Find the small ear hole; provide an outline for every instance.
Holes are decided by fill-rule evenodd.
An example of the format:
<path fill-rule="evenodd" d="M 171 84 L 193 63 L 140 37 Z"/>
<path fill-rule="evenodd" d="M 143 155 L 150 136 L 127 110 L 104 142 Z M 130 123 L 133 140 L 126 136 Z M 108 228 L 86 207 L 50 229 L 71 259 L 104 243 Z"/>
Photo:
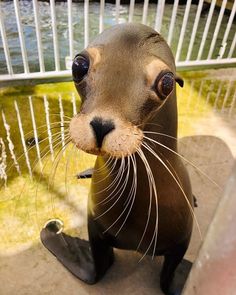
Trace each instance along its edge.
<path fill-rule="evenodd" d="M 180 85 L 178 86 L 183 87 L 184 85 L 184 80 L 179 76 L 175 76 L 175 81 Z"/>

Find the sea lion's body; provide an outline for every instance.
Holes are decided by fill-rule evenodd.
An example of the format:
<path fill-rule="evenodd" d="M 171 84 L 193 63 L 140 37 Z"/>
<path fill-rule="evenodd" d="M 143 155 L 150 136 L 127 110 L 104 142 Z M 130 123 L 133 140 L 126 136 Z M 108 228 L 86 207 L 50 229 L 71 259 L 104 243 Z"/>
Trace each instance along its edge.
<path fill-rule="evenodd" d="M 177 154 L 177 122 L 176 91 L 171 79 L 175 77 L 175 68 L 173 56 L 169 48 L 161 36 L 151 29 L 142 25 L 127 24 L 113 27 L 100 35 L 89 46 L 85 51 L 89 56 L 90 62 L 87 67 L 83 65 L 88 57 L 80 56 L 73 71 L 76 86 L 82 98 L 82 108 L 80 113 L 71 121 L 70 130 L 72 141 L 81 149 L 98 155 L 92 179 L 88 205 L 88 223 L 89 243 L 87 248 L 91 249 L 91 253 L 82 246 L 77 237 L 78 257 L 78 271 L 62 258 L 59 258 L 66 267 L 81 279 L 89 283 L 94 283 L 102 277 L 113 261 L 113 247 L 130 250 L 137 250 L 145 255 L 165 255 L 165 260 L 161 276 L 161 287 L 166 294 L 170 294 L 170 286 L 175 269 L 182 259 L 188 246 L 192 229 L 192 209 L 193 200 L 189 178 L 184 166 Z M 76 69 L 82 65 L 82 72 L 87 69 L 86 75 L 81 78 L 81 73 L 76 74 Z M 47 247 L 58 257 L 62 250 L 54 251 L 52 246 Z M 85 259 L 86 254 L 91 259 Z"/>

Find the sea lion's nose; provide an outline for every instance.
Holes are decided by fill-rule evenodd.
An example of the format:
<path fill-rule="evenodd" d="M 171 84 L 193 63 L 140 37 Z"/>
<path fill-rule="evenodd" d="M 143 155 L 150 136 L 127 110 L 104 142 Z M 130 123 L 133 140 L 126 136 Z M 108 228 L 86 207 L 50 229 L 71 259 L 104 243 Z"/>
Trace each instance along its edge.
<path fill-rule="evenodd" d="M 98 117 L 94 117 L 90 124 L 92 127 L 94 134 L 96 138 L 97 146 L 99 148 L 101 148 L 104 137 L 114 129 L 115 129 L 115 127 L 114 123 L 110 120 L 103 120 L 102 118 Z"/>

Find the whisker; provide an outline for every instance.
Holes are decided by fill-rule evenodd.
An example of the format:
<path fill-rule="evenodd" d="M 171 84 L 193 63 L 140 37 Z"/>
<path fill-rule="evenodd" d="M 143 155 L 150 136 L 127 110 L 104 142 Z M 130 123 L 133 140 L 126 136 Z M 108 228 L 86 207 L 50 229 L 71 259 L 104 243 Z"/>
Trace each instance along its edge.
<path fill-rule="evenodd" d="M 10 169 L 15 166 L 14 161 L 6 171 L 6 173 L 9 173 Z M 15 159 L 18 161 L 25 155 L 25 151 L 23 152 L 22 153 L 22 154 Z M 35 148 L 35 146 L 30 146 L 32 147 L 27 148 L 27 152 L 28 152 Z M 46 138 L 41 141 L 39 142 L 41 143 L 45 142 L 48 138 Z M 56 136 L 58 134 L 60 134 L 60 132 L 53 134 Z M 35 160 L 38 162 L 38 159 Z M 2 184 L 0 187 L 1 188 L 2 188 Z M 0 201 L 1 203 L 1 199 Z M 42 151 L 41 152 L 42 154 Z M 34 166 L 34 163 L 33 164 Z"/>
<path fill-rule="evenodd" d="M 72 147 L 72 150 L 69 156 L 67 156 L 66 164 L 65 173 L 65 184 L 66 194 L 69 195 L 68 184 L 67 185 L 67 180 L 69 165 L 70 159 L 71 161 L 72 154 L 72 152 L 74 157 L 76 149 L 76 147 L 74 144 Z"/>
<path fill-rule="evenodd" d="M 199 231 L 200 238 L 202 241 L 202 235 L 199 224 L 197 220 L 196 216 L 190 203 L 182 187 L 172 172 L 169 168 L 159 156 L 145 143 L 141 144 L 151 153 L 154 155 L 153 156 L 157 158 L 162 164 L 170 174 L 174 180 L 181 191 L 187 203 L 190 210 L 192 216 L 197 226 L 198 231 Z"/>
<path fill-rule="evenodd" d="M 122 192 L 121 192 L 119 197 L 118 197 L 119 199 L 122 195 L 127 185 L 128 180 L 130 171 L 130 160 L 128 156 L 128 171 L 126 177 L 125 184 L 123 186 Z M 122 212 L 114 222 L 102 233 L 105 233 L 111 229 L 120 219 L 123 215 L 127 207 L 127 205 Z M 121 229 L 121 227 L 115 235 L 116 236 L 117 236 Z"/>
<path fill-rule="evenodd" d="M 104 161 L 106 162 L 99 168 L 94 170 L 96 170 L 96 172 L 99 172 L 106 168 L 110 163 L 112 161 L 112 157 L 110 155 L 108 159 L 109 160 Z"/>
<path fill-rule="evenodd" d="M 111 175 L 112 175 L 112 173 L 116 165 L 117 161 L 117 159 L 115 159 L 115 162 L 114 162 L 110 172 L 109 172 L 107 176 L 106 174 L 106 177 L 101 180 L 97 181 L 98 182 L 93 182 L 94 185 L 98 184 L 99 183 L 100 183 L 106 179 Z"/>
<path fill-rule="evenodd" d="M 15 210 L 16 212 L 17 205 L 25 189 L 27 182 L 26 184 L 26 180 L 21 191 L 17 196 L 15 196 L 9 200 L 15 199 Z M 35 201 L 35 208 L 36 216 L 36 220 L 38 220 L 37 215 L 37 200 L 38 184 L 36 188 Z M 38 159 L 36 159 L 33 164 L 32 168 L 32 172 L 33 174 L 36 168 L 38 163 Z M 43 168 L 40 173 L 40 181 L 43 174 L 43 171 L 46 166 L 47 163 L 49 159 L 46 159 L 48 160 L 44 163 Z M 44 154 L 46 155 L 43 155 L 42 160 L 48 155 L 50 151 L 48 150 L 49 151 Z M 47 148 L 48 147 L 45 147 L 42 152 Z M 39 225 L 37 221 L 37 225 L 39 229 Z M 61 142 L 57 143 L 60 144 L 60 143 Z"/>
<path fill-rule="evenodd" d="M 60 122 L 54 122 L 50 123 L 50 125 L 54 125 L 58 124 L 59 125 L 57 126 L 50 127 L 50 130 L 57 128 L 58 128 L 62 127 L 60 125 L 59 126 Z M 42 124 L 44 125 L 37 126 L 37 130 L 47 127 L 47 124 Z M 34 131 L 33 129 L 29 131 L 30 132 L 25 133 L 25 137 L 33 133 Z M 45 129 L 45 131 L 42 131 L 44 132 L 40 134 L 40 135 L 48 131 L 48 129 Z M 64 123 L 67 122 L 69 123 L 70 121 L 64 121 Z M 67 127 L 70 125 L 68 124 L 69 125 L 65 126 L 63 127 Z"/>
<path fill-rule="evenodd" d="M 118 182 L 116 186 L 113 190 L 106 198 L 101 201 L 97 203 L 96 202 L 96 206 L 98 206 L 104 203 L 106 203 L 106 199 L 107 201 L 114 192 L 119 185 L 119 184 L 121 181 L 124 171 L 124 159 L 122 158 L 121 164 L 118 171 L 117 175 L 110 185 L 106 187 L 106 191 L 110 190 L 115 184 L 118 180 Z"/>
<path fill-rule="evenodd" d="M 151 179 L 146 166 L 144 161 L 142 157 L 140 157 L 142 161 L 143 162 L 146 169 L 148 179 L 149 187 L 149 202 L 148 215 L 146 223 L 142 236 L 136 250 L 137 252 L 138 250 L 139 249 L 141 245 L 147 230 L 151 215 L 152 201 L 153 193 Z"/>
<path fill-rule="evenodd" d="M 154 258 L 156 246 L 157 241 L 158 225 L 158 196 L 156 188 L 155 180 L 152 173 L 151 169 L 147 160 L 142 150 L 140 149 L 136 152 L 138 152 L 138 154 L 142 159 L 145 164 L 147 173 L 149 174 L 152 186 L 154 193 L 155 200 L 156 206 L 156 220 L 153 237 L 152 238 L 148 247 L 143 255 L 139 261 L 140 262 L 141 262 L 148 252 L 154 240 L 154 242 L 153 253 L 152 258 Z"/>
<path fill-rule="evenodd" d="M 43 176 L 43 172 L 45 168 L 47 163 L 48 163 L 49 157 L 45 162 L 42 170 L 40 174 L 40 176 L 37 182 L 38 182 L 38 184 L 36 188 L 35 200 L 35 204 L 36 220 L 39 232 L 41 230 L 40 226 L 38 222 L 38 194 L 39 184 Z M 54 216 L 55 214 L 54 201 L 53 202 L 52 196 L 50 196 L 51 200 L 51 204 L 53 213 Z M 55 160 L 56 162 L 58 156 L 62 153 L 62 148 L 61 148 L 56 155 L 54 159 L 53 164 L 54 166 Z M 56 146 L 60 146 L 61 142 L 59 137 L 59 140 Z M 51 174 L 53 167 L 52 167 L 49 175 L 51 175 Z M 49 178 L 48 182 L 48 184 L 50 180 L 50 176 Z M 49 186 L 48 189 L 49 191 Z M 49 154 L 49 151 L 48 152 Z"/>
<path fill-rule="evenodd" d="M 128 199 L 128 201 L 123 211 L 120 216 L 124 214 L 125 211 L 128 207 L 129 203 L 131 202 L 131 203 L 130 207 L 122 224 L 118 230 L 115 235 L 117 237 L 120 232 L 124 226 L 132 210 L 134 202 L 135 202 L 136 193 L 137 187 L 137 166 L 135 156 L 130 155 L 133 167 L 133 185 L 133 189 L 131 194 L 129 194 Z"/>
<path fill-rule="evenodd" d="M 120 194 L 119 198 L 116 199 L 114 203 L 112 203 L 112 205 L 106 210 L 95 218 L 95 220 L 99 219 L 100 218 L 110 211 L 117 203 L 120 199 L 122 195 Z M 123 157 L 122 160 L 124 160 Z M 124 170 L 123 171 L 124 173 Z M 122 175 L 123 177 L 123 174 Z"/>
<path fill-rule="evenodd" d="M 74 117 L 70 117 L 66 115 L 59 113 L 50 113 L 50 116 L 60 116 L 61 117 L 62 116 L 70 120 Z"/>
<path fill-rule="evenodd" d="M 165 148 L 171 152 L 178 156 L 186 162 L 192 166 L 198 171 L 212 183 L 221 191 L 222 191 L 222 188 L 213 180 L 204 172 L 193 163 L 180 154 L 176 152 L 167 146 L 157 141 L 146 136 L 144 136 L 144 138 L 161 146 Z M 159 134 L 162 135 L 164 134 Z"/>

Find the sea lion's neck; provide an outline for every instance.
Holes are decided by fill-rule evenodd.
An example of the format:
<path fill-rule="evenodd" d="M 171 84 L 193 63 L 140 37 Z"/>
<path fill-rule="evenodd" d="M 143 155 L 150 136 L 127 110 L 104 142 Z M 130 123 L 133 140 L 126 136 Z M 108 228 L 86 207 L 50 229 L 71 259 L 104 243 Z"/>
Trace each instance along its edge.
<path fill-rule="evenodd" d="M 144 130 L 144 135 L 149 137 L 161 143 L 162 144 L 167 146 L 175 151 L 177 151 L 177 139 L 176 141 L 177 135 L 177 106 L 175 96 L 175 92 L 170 98 L 162 107 L 145 125 Z M 156 149 L 160 148 L 160 146 L 156 145 L 155 146 Z M 147 133 L 145 133 L 146 130 Z"/>

